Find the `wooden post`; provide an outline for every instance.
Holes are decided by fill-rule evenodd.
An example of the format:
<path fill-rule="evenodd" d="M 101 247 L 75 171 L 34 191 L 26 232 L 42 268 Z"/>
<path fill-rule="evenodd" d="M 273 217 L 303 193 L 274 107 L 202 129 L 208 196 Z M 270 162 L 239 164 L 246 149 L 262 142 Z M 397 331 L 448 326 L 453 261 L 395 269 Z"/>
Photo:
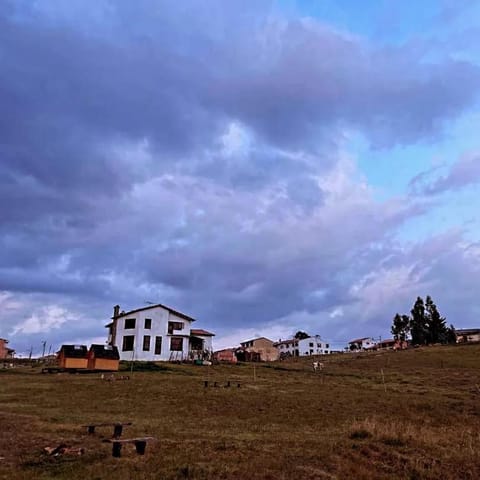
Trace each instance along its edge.
<path fill-rule="evenodd" d="M 114 438 L 118 438 L 121 437 L 123 429 L 123 426 L 120 424 L 116 424 L 115 426 L 114 424 L 114 429 L 113 436 Z"/>
<path fill-rule="evenodd" d="M 256 367 L 254 363 L 253 368 L 253 379 L 255 383 L 256 380 Z"/>
<path fill-rule="evenodd" d="M 137 454 L 142 455 L 144 455 L 146 446 L 146 441 L 136 441 L 135 444 Z"/>
<path fill-rule="evenodd" d="M 121 453 L 122 445 L 120 442 L 114 442 L 112 448 L 112 456 L 117 458 L 121 457 Z"/>

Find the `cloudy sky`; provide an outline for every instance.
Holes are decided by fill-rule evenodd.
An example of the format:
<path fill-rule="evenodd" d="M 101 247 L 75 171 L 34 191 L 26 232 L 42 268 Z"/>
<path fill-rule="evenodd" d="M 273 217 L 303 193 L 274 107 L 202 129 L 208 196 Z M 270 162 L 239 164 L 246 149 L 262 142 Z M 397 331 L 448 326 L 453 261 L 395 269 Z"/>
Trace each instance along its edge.
<path fill-rule="evenodd" d="M 56 349 L 63 342 L 105 341 L 107 323 L 115 303 L 127 310 L 158 301 L 198 318 L 197 326 L 216 332 L 216 347 L 232 345 L 257 334 L 283 339 L 300 329 L 322 336 L 341 349 L 347 340 L 360 335 L 387 336 L 394 313 L 407 313 L 417 295 L 432 295 L 444 316 L 457 327 L 480 327 L 480 134 L 480 4 L 472 0 L 428 0 L 404 2 L 385 0 L 356 0 L 267 1 L 55 0 L 2 0 L 0 10 L 0 332 L 18 352 L 41 352 L 41 342 Z"/>

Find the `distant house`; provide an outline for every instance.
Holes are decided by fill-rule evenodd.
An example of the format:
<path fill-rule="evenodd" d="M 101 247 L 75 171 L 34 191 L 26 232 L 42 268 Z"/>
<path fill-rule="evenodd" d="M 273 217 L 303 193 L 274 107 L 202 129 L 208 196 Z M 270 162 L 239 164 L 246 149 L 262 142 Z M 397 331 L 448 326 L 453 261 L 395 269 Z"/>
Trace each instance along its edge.
<path fill-rule="evenodd" d="M 261 337 L 241 343 L 241 348 L 236 351 L 238 360 L 249 361 L 274 361 L 279 359 L 279 350 L 274 346 L 274 342 L 264 337 Z"/>
<path fill-rule="evenodd" d="M 457 343 L 461 343 L 480 342 L 480 328 L 472 329 L 457 329 L 455 330 L 456 340 Z"/>
<path fill-rule="evenodd" d="M 119 362 L 120 356 L 117 347 L 109 345 L 104 345 L 92 344 L 88 352 L 88 370 L 113 371 L 118 371 L 119 367 Z"/>
<path fill-rule="evenodd" d="M 273 345 L 278 349 L 281 358 L 292 356 L 307 356 L 328 354 L 331 352 L 329 344 L 323 341 L 319 335 L 315 335 L 302 339 L 295 338 L 277 342 Z"/>
<path fill-rule="evenodd" d="M 370 337 L 362 337 L 364 338 L 359 338 L 348 342 L 350 351 L 361 350 L 366 350 L 374 348 L 376 345 L 376 343 L 374 339 Z"/>
<path fill-rule="evenodd" d="M 8 340 L 1 338 L 0 339 L 0 359 L 3 360 L 8 359 L 12 359 L 14 356 L 15 352 L 16 351 L 12 349 L 7 347 L 7 345 L 9 342 Z"/>
<path fill-rule="evenodd" d="M 107 344 L 118 347 L 121 360 L 160 361 L 173 361 L 200 358 L 204 358 L 213 352 L 212 341 L 214 334 L 203 330 L 190 328 L 195 319 L 183 313 L 161 304 L 155 304 L 129 311 L 121 311 L 119 306 L 115 305 L 112 321 L 105 327 L 109 329 Z"/>
<path fill-rule="evenodd" d="M 386 339 L 378 342 L 374 348 L 380 350 L 400 350 L 408 348 L 408 341 L 403 341 L 392 339 Z"/>
<path fill-rule="evenodd" d="M 62 345 L 62 346 L 58 354 L 58 363 L 60 368 L 69 369 L 88 369 L 88 351 L 86 345 Z"/>
<path fill-rule="evenodd" d="M 214 359 L 222 363 L 229 363 L 236 364 L 238 361 L 237 357 L 235 353 L 235 349 L 231 348 L 226 348 L 228 349 L 223 349 L 215 352 L 214 355 Z"/>

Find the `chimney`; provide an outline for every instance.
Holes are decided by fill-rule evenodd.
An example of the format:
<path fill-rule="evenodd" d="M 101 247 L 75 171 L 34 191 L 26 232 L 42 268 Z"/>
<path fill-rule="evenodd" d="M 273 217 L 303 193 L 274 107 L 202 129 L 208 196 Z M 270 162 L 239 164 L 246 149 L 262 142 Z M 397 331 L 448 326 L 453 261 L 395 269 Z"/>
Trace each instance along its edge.
<path fill-rule="evenodd" d="M 120 310 L 120 306 L 119 305 L 115 305 L 113 311 L 113 317 L 114 319 L 118 317 L 119 315 Z"/>

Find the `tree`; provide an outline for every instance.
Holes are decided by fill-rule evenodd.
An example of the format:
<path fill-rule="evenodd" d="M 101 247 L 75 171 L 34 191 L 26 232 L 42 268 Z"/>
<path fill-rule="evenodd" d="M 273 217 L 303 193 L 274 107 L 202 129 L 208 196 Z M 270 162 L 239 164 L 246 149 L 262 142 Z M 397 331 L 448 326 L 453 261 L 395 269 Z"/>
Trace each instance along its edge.
<path fill-rule="evenodd" d="M 303 331 L 297 331 L 293 338 L 301 340 L 303 339 L 311 337 L 310 336 L 310 335 Z"/>
<path fill-rule="evenodd" d="M 417 297 L 417 299 L 411 311 L 410 330 L 411 331 L 412 343 L 418 345 L 426 344 L 428 340 L 428 330 L 427 319 L 425 313 L 425 307 L 423 299 L 421 297 Z"/>
<path fill-rule="evenodd" d="M 448 343 L 448 329 L 446 325 L 446 319 L 439 314 L 437 307 L 430 296 L 427 296 L 425 303 L 425 314 L 428 331 L 427 339 L 428 343 Z"/>
<path fill-rule="evenodd" d="M 391 328 L 391 332 L 396 340 L 401 342 L 405 341 L 410 330 L 410 318 L 406 315 L 401 315 L 397 313 L 393 319 L 393 323 Z"/>
<path fill-rule="evenodd" d="M 425 302 L 421 297 L 417 297 L 414 305 L 411 311 L 411 316 L 396 314 L 393 320 L 391 331 L 395 339 L 400 341 L 404 341 L 409 333 L 410 333 L 413 344 L 420 345 L 431 343 L 456 343 L 456 334 L 453 325 L 447 327 L 445 318 L 440 315 L 437 307 L 430 296 L 426 296 Z"/>
<path fill-rule="evenodd" d="M 450 344 L 454 344 L 457 342 L 457 338 L 455 329 L 453 325 L 451 324 L 449 328 L 447 328 L 447 339 L 446 343 Z"/>

